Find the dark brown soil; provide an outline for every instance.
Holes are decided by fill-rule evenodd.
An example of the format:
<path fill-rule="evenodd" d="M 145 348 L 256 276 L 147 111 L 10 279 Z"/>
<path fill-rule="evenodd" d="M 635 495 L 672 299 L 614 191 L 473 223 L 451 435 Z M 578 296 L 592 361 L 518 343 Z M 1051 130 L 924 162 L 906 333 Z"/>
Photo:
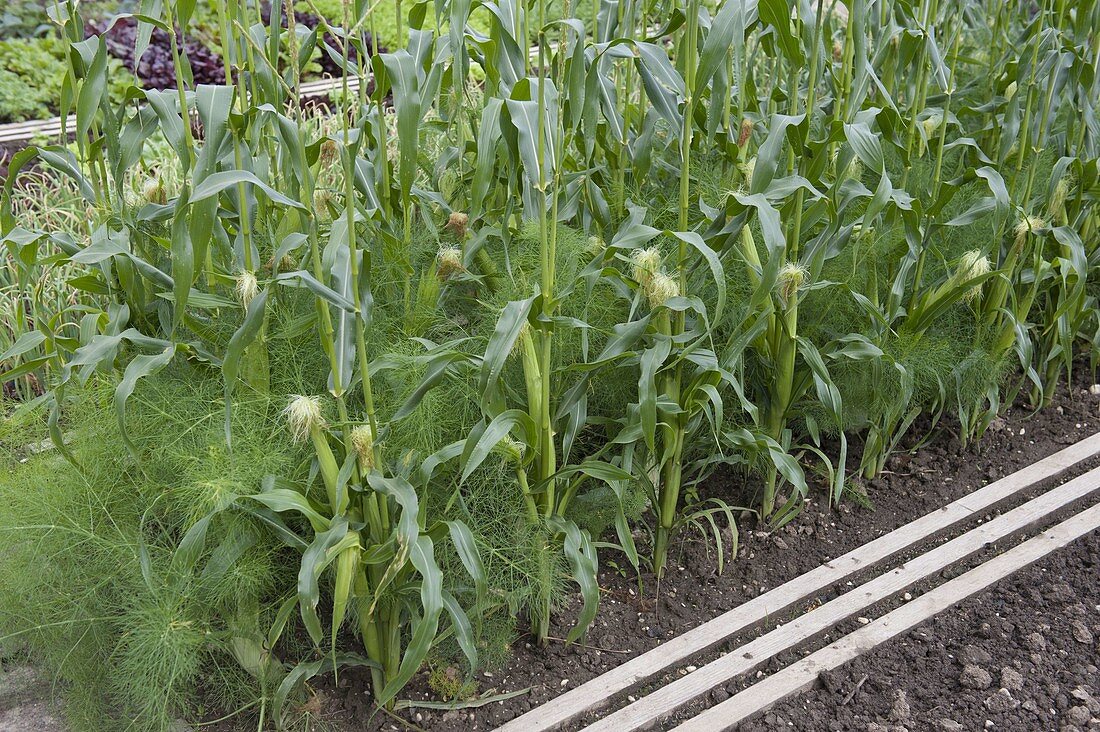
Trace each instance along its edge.
<path fill-rule="evenodd" d="M 1009 732 L 1056 730 L 1067 732 L 1100 729 L 1100 651 L 1097 644 L 1100 625 L 1100 534 L 1094 532 L 982 593 L 828 675 L 824 675 L 815 689 L 792 699 L 741 727 L 748 732 L 767 730 L 905 732 L 912 730 L 1005 730 Z"/>
<path fill-rule="evenodd" d="M 0 142 L 0 180 L 8 178 L 7 177 L 11 157 L 26 145 L 20 143 Z"/>
<path fill-rule="evenodd" d="M 616 571 L 604 560 L 600 578 L 603 594 L 600 611 L 584 645 L 556 642 L 541 650 L 522 638 L 514 643 L 511 661 L 477 679 L 481 695 L 530 689 L 518 697 L 468 710 L 403 709 L 399 715 L 421 728 L 432 730 L 488 730 L 707 620 L 907 522 L 1096 432 L 1100 423 L 1100 396 L 1090 394 L 1091 374 L 1079 368 L 1072 389 L 1065 390 L 1049 409 L 1034 415 L 1023 406 L 1013 406 L 997 421 L 980 444 L 966 447 L 944 429 L 918 452 L 895 455 L 885 475 L 862 486 L 869 499 L 866 507 L 850 499 L 831 509 L 823 493 L 815 494 L 795 520 L 778 532 L 755 531 L 751 519 L 741 523 L 739 557 L 719 576 L 713 548 L 697 536 L 681 535 L 659 592 L 653 575 L 643 575 L 640 589 L 637 577 Z M 338 687 L 322 680 L 317 690 L 326 720 L 355 730 L 402 729 L 396 719 L 372 712 L 368 676 L 350 671 L 341 674 Z M 736 503 L 746 486 L 728 477 L 712 479 L 707 492 Z M 403 699 L 436 700 L 422 673 L 404 692 Z M 1062 582 L 1085 597 L 1084 585 L 1095 584 L 1097 564 L 1094 560 L 1089 574 L 1079 574 Z M 1042 606 L 1042 595 L 1027 594 L 1018 602 L 1022 614 L 1060 611 Z M 569 606 L 556 617 L 552 635 L 565 637 L 573 614 Z M 1050 664 L 1028 671 L 1045 682 L 1058 680 Z M 812 729 L 813 720 L 806 716 L 793 724 L 795 729 Z M 1096 599 L 1083 601 L 1096 623 Z M 976 727 L 960 714 L 964 729 L 983 729 L 984 717 Z M 953 694 L 956 685 L 921 694 Z M 935 728 L 924 723 L 934 703 L 913 729 Z M 886 660 L 893 664 L 905 675 L 905 662 Z M 959 626 L 962 637 L 978 629 Z M 971 619 L 990 615 L 985 607 Z M 988 670 L 1000 679 L 1000 666 Z M 995 632 L 987 641 L 1002 643 Z M 958 679 L 959 668 L 946 679 Z M 912 683 L 935 677 L 922 675 Z M 914 690 L 912 699 L 925 699 Z"/>

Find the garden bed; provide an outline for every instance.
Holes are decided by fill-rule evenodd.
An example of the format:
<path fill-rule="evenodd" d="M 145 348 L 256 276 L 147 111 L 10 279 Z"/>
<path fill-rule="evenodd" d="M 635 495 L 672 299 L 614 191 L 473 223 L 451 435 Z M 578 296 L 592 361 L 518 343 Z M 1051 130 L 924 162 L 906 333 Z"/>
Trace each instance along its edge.
<path fill-rule="evenodd" d="M 923 607 L 943 609 L 1100 525 L 1098 506 L 987 561 L 992 553 L 1090 501 L 1100 489 L 1100 385 L 1100 139 L 1095 124 L 1100 6 L 1009 4 L 688 0 L 669 19 L 664 7 L 596 2 L 289 3 L 285 31 L 264 0 L 156 3 L 137 21 L 69 1 L 47 42 L 65 93 L 20 71 L 48 111 L 71 109 L 72 138 L 11 155 L 0 205 L 0 445 L 13 456 L 0 475 L 0 653 L 17 651 L 65 692 L 63 710 L 74 732 L 117 728 L 171 732 L 182 724 L 295 731 L 329 723 L 352 729 L 525 729 L 557 707 L 570 728 L 716 719 L 761 690 L 785 699 L 841 643 L 924 621 Z M 384 53 L 357 39 L 323 50 L 321 16 L 388 43 Z M 322 108 L 303 102 L 318 72 L 340 76 Z M 593 689 L 612 689 L 579 709 L 573 702 Z"/>
<path fill-rule="evenodd" d="M 885 474 L 867 484 L 867 505 L 849 501 L 832 510 L 819 500 L 811 500 L 796 522 L 776 531 L 760 530 L 749 522 L 743 523 L 738 558 L 718 574 L 713 548 L 689 539 L 677 547 L 669 572 L 658 589 L 653 575 L 643 575 L 641 592 L 635 578 L 606 568 L 600 574 L 601 614 L 583 644 L 567 645 L 558 641 L 543 650 L 522 639 L 513 646 L 514 657 L 503 667 L 477 680 L 481 691 L 488 695 L 531 689 L 527 693 L 471 710 L 410 709 L 398 712 L 420 728 L 446 731 L 460 724 L 469 729 L 491 729 L 667 640 L 877 537 L 1088 436 L 1100 429 L 1100 396 L 1089 390 L 1094 381 L 1086 365 L 1080 364 L 1073 385 L 1046 410 L 1033 415 L 1023 404 L 1010 407 L 978 446 L 966 447 L 948 433 L 942 433 L 914 453 L 898 453 Z M 341 674 L 338 686 L 323 682 L 318 688 L 318 699 L 328 718 L 358 730 L 371 713 L 368 676 L 352 670 Z M 716 477 L 707 490 L 735 502 L 741 487 L 734 479 Z M 404 697 L 413 700 L 438 701 L 423 676 L 412 683 Z M 554 635 L 562 638 L 573 620 L 568 611 L 555 618 Z M 392 729 L 395 721 L 377 713 L 368 729 Z M 1067 475 L 1077 475 L 1100 464 L 1100 458 L 1092 458 L 1071 469 Z M 1037 494 L 1031 489 L 998 509 L 998 514 Z"/>

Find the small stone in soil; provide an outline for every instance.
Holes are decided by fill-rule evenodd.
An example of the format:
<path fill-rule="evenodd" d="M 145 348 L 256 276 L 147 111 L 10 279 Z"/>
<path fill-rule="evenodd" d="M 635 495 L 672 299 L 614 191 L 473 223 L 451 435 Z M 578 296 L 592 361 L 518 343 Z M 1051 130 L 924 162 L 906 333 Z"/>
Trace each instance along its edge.
<path fill-rule="evenodd" d="M 1086 706 L 1074 706 L 1067 711 L 1066 717 L 1069 722 L 1080 727 L 1087 725 L 1091 719 L 1091 713 Z"/>
<path fill-rule="evenodd" d="M 1100 714 L 1100 701 L 1096 700 L 1084 687 L 1079 686 L 1073 690 L 1070 694 L 1074 699 L 1084 704 L 1092 714 Z"/>
<path fill-rule="evenodd" d="M 973 645 L 967 645 L 959 654 L 959 659 L 965 664 L 976 665 L 989 664 L 992 660 L 992 656 L 987 652 Z"/>
<path fill-rule="evenodd" d="M 1059 602 L 1070 602 L 1076 598 L 1076 594 L 1072 587 L 1063 582 L 1052 584 L 1048 592 L 1048 597 L 1052 600 Z"/>
<path fill-rule="evenodd" d="M 1010 667 L 1004 667 L 1001 671 L 1000 681 L 1002 687 L 1011 691 L 1017 691 L 1023 688 L 1023 677 L 1020 672 Z"/>
<path fill-rule="evenodd" d="M 899 722 L 907 721 L 911 715 L 911 708 L 907 698 L 906 692 L 902 690 L 896 690 L 894 696 L 894 700 L 891 707 L 890 716 L 892 720 Z"/>
<path fill-rule="evenodd" d="M 992 678 L 989 672 L 973 664 L 967 664 L 964 668 L 959 678 L 959 683 L 966 688 L 981 690 L 988 689 L 992 683 Z"/>
<path fill-rule="evenodd" d="M 961 732 L 965 728 L 961 724 L 954 720 L 948 719 L 941 719 L 938 723 L 938 729 L 944 732 Z"/>
<path fill-rule="evenodd" d="M 988 710 L 995 713 L 1003 713 L 1014 710 L 1020 704 L 1011 695 L 1008 690 L 1003 688 L 986 699 L 985 705 Z"/>
<path fill-rule="evenodd" d="M 1085 624 L 1079 620 L 1074 620 L 1071 625 L 1073 638 L 1082 644 L 1092 644 L 1094 640 L 1093 634 Z"/>

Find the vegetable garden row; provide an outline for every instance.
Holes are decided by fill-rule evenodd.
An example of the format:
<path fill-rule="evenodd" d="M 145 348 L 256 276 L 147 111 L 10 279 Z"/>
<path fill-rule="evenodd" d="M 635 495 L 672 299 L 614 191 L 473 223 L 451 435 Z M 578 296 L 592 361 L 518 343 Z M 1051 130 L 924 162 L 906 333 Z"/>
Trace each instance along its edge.
<path fill-rule="evenodd" d="M 66 122 L 61 143 L 28 147 L 11 157 L 1 213 L 0 375 L 7 400 L 0 440 L 16 459 L 0 480 L 0 576 L 10 595 L 0 614 L 0 643 L 18 641 L 63 681 L 76 727 L 160 729 L 228 714 L 260 728 L 310 725 L 310 683 L 319 675 L 368 668 L 378 717 L 388 721 L 408 684 L 422 674 L 443 701 L 466 701 L 523 634 L 536 644 L 581 642 L 600 610 L 599 566 L 616 566 L 652 595 L 683 542 L 707 543 L 720 572 L 737 550 L 739 525 L 776 528 L 797 520 L 806 500 L 868 503 L 867 487 L 897 450 L 914 450 L 945 429 L 975 448 L 1006 405 L 1048 406 L 1075 373 L 1100 359 L 1100 122 L 1100 4 L 1093 0 L 821 0 L 602 0 L 598 3 L 443 0 L 389 5 L 352 0 L 322 13 L 312 4 L 146 0 L 132 12 L 88 24 L 73 0 L 50 10 L 65 69 L 53 106 Z M 322 67 L 338 81 L 326 104 L 302 104 L 302 83 Z M 144 77 L 145 60 L 160 58 L 156 83 Z M 120 57 L 143 79 L 116 74 Z M 47 436 L 55 449 L 25 449 Z"/>

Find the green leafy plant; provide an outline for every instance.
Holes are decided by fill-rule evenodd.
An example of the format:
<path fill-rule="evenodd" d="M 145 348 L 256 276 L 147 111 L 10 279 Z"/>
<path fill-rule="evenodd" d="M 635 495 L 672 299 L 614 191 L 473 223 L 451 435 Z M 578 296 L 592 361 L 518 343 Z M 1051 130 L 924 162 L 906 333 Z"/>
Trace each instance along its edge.
<path fill-rule="evenodd" d="M 78 395 L 92 383 L 105 383 L 120 438 L 105 449 L 139 481 L 156 437 L 133 432 L 142 395 L 185 367 L 205 389 L 215 384 L 222 430 L 193 468 L 206 475 L 257 439 L 241 419 L 262 404 L 264 436 L 294 457 L 215 491 L 184 489 L 195 500 L 157 536 L 167 568 L 145 585 L 156 599 L 132 624 L 146 631 L 182 610 L 174 601 L 239 525 L 275 558 L 270 581 L 245 613 L 187 605 L 183 628 L 219 627 L 200 644 L 189 631 L 158 651 L 142 630 L 116 652 L 151 657 L 184 688 L 197 676 L 196 649 L 232 656 L 256 690 L 254 712 L 282 727 L 294 722 L 294 698 L 313 675 L 355 664 L 371 669 L 375 703 L 389 707 L 425 663 L 447 696 L 471 694 L 470 676 L 522 620 L 538 644 L 581 638 L 599 610 L 599 558 L 661 578 L 679 545 L 701 535 L 724 566 L 743 506 L 770 527 L 793 520 L 813 489 L 842 501 L 853 469 L 873 478 L 896 449 L 924 441 L 911 431 L 956 422 L 963 440 L 976 439 L 1022 388 L 1041 406 L 1083 354 L 1098 358 L 1097 267 L 1096 3 L 787 2 L 567 3 L 305 3 L 327 22 L 300 28 L 288 2 L 268 8 L 237 0 L 203 10 L 202 31 L 219 37 L 228 85 L 194 85 L 174 30 L 196 25 L 192 3 L 169 3 L 134 18 L 142 44 L 155 27 L 170 40 L 175 87 L 112 94 L 105 42 L 85 35 L 75 2 L 57 8 L 64 68 L 58 104 L 74 143 L 31 147 L 12 158 L 0 219 L 10 291 L 18 291 L 0 361 L 26 403 L 20 415 L 42 415 L 59 455 L 82 468 L 81 443 L 66 433 Z M 73 216 L 32 215 L 26 183 L 30 170 L 63 179 Z M 326 109 L 303 109 L 303 80 L 320 54 L 342 72 Z M 742 489 L 717 494 L 705 480 L 717 470 L 732 471 Z M 573 588 L 580 592 L 575 615 L 556 612 Z M 226 571 L 249 575 L 249 565 L 225 558 Z"/>

